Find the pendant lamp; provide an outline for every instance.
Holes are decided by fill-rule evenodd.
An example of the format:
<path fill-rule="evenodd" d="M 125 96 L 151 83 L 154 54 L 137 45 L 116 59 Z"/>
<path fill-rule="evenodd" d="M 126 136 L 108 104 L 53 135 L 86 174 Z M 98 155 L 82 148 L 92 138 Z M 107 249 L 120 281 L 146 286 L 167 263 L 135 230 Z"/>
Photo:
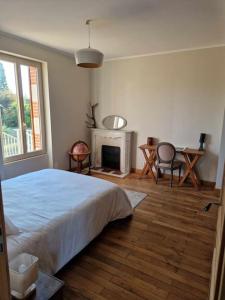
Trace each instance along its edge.
<path fill-rule="evenodd" d="M 75 52 L 75 59 L 77 66 L 85 68 L 97 68 L 101 66 L 103 62 L 103 59 L 104 55 L 99 50 L 91 48 L 90 43 L 90 28 L 91 20 L 87 20 L 86 23 L 86 25 L 88 25 L 89 40 L 89 44 L 88 48 L 84 48 L 79 50 Z"/>

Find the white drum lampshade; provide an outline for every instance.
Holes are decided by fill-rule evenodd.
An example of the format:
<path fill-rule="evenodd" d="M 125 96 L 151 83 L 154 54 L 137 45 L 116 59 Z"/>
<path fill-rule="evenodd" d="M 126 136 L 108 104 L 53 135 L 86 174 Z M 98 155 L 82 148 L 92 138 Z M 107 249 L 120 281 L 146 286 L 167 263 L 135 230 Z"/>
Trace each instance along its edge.
<path fill-rule="evenodd" d="M 97 50 L 98 49 L 88 48 L 78 50 L 75 54 L 75 58 L 77 66 L 85 68 L 97 68 L 101 66 L 102 66 L 104 54 Z"/>
<path fill-rule="evenodd" d="M 75 57 L 76 65 L 80 67 L 87 68 L 97 68 L 102 66 L 104 57 L 103 53 L 96 49 L 92 48 L 91 49 L 90 40 L 90 25 L 92 21 L 93 20 L 87 20 L 86 23 L 86 25 L 88 25 L 89 40 L 89 44 L 88 48 L 84 48 L 79 50 L 75 52 Z"/>

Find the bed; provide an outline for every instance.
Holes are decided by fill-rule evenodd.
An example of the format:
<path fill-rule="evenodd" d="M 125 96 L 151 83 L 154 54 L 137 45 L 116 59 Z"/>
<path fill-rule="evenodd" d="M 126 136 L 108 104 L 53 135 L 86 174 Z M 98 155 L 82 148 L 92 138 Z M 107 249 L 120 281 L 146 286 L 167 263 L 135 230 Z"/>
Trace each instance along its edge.
<path fill-rule="evenodd" d="M 132 207 L 124 191 L 118 186 L 110 182 L 96 178 L 54 169 L 45 169 L 40 171 L 34 172 L 11 179 L 2 181 L 3 197 L 5 213 L 19 229 L 21 233 L 7 237 L 8 252 L 9 260 L 22 252 L 27 252 L 39 257 L 40 267 L 43 271 L 53 274 L 60 269 L 95 238 L 109 222 L 126 217 L 132 214 Z"/>

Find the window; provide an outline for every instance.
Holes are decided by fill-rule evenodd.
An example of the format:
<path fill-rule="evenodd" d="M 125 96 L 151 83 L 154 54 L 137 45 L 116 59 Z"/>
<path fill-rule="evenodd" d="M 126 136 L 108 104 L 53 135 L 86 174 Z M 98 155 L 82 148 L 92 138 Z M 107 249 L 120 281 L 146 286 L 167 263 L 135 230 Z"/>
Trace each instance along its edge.
<path fill-rule="evenodd" d="M 13 161 L 44 153 L 45 149 L 43 105 L 42 80 L 41 63 L 0 53 L 0 120 L 1 134 L 3 158 L 5 162 Z"/>

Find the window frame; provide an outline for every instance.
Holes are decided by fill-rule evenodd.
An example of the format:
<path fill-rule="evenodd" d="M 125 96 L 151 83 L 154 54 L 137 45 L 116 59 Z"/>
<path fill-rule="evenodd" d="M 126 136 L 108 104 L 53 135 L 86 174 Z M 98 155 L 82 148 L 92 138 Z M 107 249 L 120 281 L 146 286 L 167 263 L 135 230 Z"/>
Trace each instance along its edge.
<path fill-rule="evenodd" d="M 45 115 L 44 104 L 43 79 L 43 64 L 39 61 L 32 60 L 25 58 L 4 53 L 0 51 L 0 60 L 11 62 L 15 64 L 15 77 L 19 108 L 18 115 L 21 126 L 20 130 L 22 131 L 22 147 L 24 153 L 4 158 L 3 151 L 2 149 L 3 163 L 6 164 L 26 159 L 47 154 L 46 139 Z M 40 121 L 42 149 L 40 150 L 35 150 L 31 152 L 27 152 L 26 134 L 26 130 L 24 114 L 24 106 L 22 84 L 21 72 L 20 67 L 21 65 L 30 66 L 37 68 L 38 72 L 38 94 L 40 114 Z M 2 136 L 2 128 L 0 128 L 0 133 Z"/>

